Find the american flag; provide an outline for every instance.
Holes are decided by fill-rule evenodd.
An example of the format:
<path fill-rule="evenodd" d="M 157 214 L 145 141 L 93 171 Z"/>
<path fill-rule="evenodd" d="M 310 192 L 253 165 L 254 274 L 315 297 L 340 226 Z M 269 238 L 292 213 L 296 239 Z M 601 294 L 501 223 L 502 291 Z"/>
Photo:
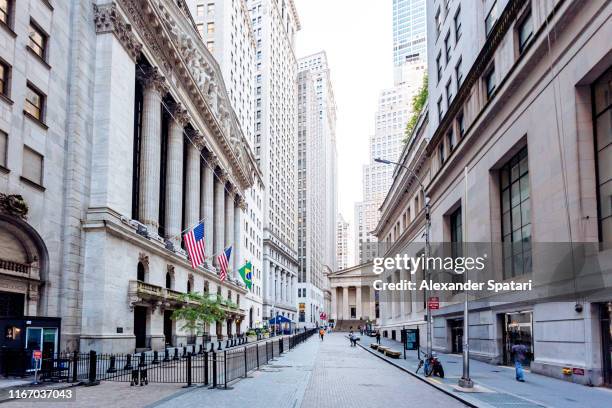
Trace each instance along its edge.
<path fill-rule="evenodd" d="M 218 254 L 217 260 L 220 267 L 220 280 L 223 281 L 227 278 L 227 271 L 229 263 L 229 261 L 231 254 L 232 248 L 231 246 L 227 248 L 219 255 Z"/>
<path fill-rule="evenodd" d="M 183 237 L 186 248 L 193 268 L 196 268 L 204 262 L 205 258 L 205 250 L 204 227 L 204 223 L 200 223 L 192 229 L 187 232 Z"/>

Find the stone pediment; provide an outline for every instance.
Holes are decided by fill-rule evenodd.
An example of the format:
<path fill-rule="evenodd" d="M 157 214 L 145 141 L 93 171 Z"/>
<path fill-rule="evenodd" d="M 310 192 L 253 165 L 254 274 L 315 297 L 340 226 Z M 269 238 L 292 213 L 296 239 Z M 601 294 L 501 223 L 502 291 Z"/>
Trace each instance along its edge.
<path fill-rule="evenodd" d="M 330 279 L 345 278 L 349 278 L 353 277 L 357 278 L 362 277 L 369 277 L 373 275 L 372 268 L 372 262 L 362 264 L 358 265 L 338 271 L 336 271 L 328 275 Z"/>

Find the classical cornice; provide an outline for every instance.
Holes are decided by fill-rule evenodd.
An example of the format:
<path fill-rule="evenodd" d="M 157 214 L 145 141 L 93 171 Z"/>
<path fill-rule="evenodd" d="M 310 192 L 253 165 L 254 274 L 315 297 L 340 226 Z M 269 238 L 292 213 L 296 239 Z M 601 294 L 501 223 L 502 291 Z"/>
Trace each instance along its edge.
<path fill-rule="evenodd" d="M 137 39 L 130 24 L 128 24 L 118 10 L 116 3 L 113 2 L 105 4 L 99 5 L 94 4 L 94 21 L 97 34 L 111 33 L 115 35 L 133 61 L 136 62 L 141 53 L 142 45 Z"/>

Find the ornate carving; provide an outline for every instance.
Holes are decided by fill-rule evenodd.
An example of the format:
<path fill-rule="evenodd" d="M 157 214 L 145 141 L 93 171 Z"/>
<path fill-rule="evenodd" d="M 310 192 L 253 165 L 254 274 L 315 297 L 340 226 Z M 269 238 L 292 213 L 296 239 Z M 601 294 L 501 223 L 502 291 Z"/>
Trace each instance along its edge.
<path fill-rule="evenodd" d="M 152 88 L 159 92 L 162 96 L 169 92 L 169 87 L 165 78 L 159 71 L 158 67 L 148 67 L 136 66 L 136 76 L 138 80 L 143 86 L 145 88 Z"/>
<path fill-rule="evenodd" d="M 102 5 L 93 5 L 94 9 L 94 20 L 96 28 L 96 33 L 100 34 L 107 33 L 113 33 L 120 42 L 133 60 L 136 61 L 140 55 L 142 46 L 138 41 L 132 30 L 131 25 L 126 22 L 118 12 L 116 3 L 112 2 Z"/>
<path fill-rule="evenodd" d="M 167 272 L 170 273 L 171 276 L 174 276 L 175 270 L 175 269 L 174 265 L 168 264 L 167 265 Z"/>
<path fill-rule="evenodd" d="M 149 266 L 149 256 L 144 253 L 140 252 L 142 253 L 139 253 L 139 262 L 142 263 L 146 270 Z"/>
<path fill-rule="evenodd" d="M 235 199 L 236 206 L 240 208 L 242 210 L 246 210 L 247 208 L 247 204 L 245 199 L 244 196 L 238 194 Z"/>
<path fill-rule="evenodd" d="M 192 128 L 188 128 L 186 132 L 189 141 L 194 144 L 197 149 L 201 151 L 205 145 L 205 141 L 203 136 L 199 130 Z"/>
<path fill-rule="evenodd" d="M 0 193 L 0 212 L 4 213 L 11 216 L 25 220 L 27 219 L 27 215 L 29 208 L 26 202 L 22 196 L 17 194 L 6 194 Z"/>
<path fill-rule="evenodd" d="M 173 119 L 182 127 L 186 126 L 191 119 L 190 115 L 184 107 L 180 102 L 173 102 L 169 107 L 169 112 Z"/>

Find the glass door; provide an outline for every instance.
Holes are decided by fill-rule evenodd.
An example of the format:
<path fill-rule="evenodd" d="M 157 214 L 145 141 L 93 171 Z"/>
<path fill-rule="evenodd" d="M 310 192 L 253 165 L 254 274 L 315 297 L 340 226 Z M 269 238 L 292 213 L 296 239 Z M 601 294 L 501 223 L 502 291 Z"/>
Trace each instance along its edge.
<path fill-rule="evenodd" d="M 26 327 L 26 350 L 30 353 L 36 350 L 42 351 L 43 359 L 47 359 L 54 356 L 57 351 L 57 342 L 58 328 Z M 32 361 L 28 370 L 32 370 L 34 366 L 34 361 Z"/>
<path fill-rule="evenodd" d="M 506 313 L 505 318 L 504 336 L 505 348 L 504 363 L 508 365 L 513 365 L 512 346 L 521 344 L 527 347 L 528 351 L 527 357 L 523 364 L 524 366 L 529 367 L 530 363 L 533 359 L 534 353 L 533 347 L 532 324 L 532 311 L 526 311 L 524 312 Z"/>

